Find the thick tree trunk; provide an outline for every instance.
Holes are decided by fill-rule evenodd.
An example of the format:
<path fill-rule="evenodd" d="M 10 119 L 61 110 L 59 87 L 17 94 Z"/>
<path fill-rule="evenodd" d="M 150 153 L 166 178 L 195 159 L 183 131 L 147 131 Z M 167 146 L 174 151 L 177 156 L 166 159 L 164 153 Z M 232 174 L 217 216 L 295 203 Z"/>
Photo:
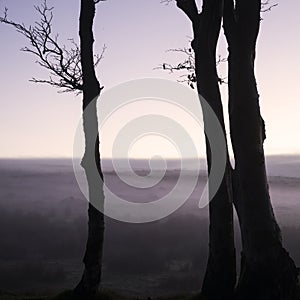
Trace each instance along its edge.
<path fill-rule="evenodd" d="M 237 299 L 267 299 L 293 299 L 297 284 L 297 270 L 292 260 L 282 246 L 280 230 L 274 215 L 269 195 L 263 146 L 265 135 L 264 123 L 260 113 L 259 98 L 254 71 L 255 49 L 256 41 L 259 29 L 261 1 L 255 0 L 248 1 L 242 0 L 237 0 L 235 10 L 232 0 L 225 0 L 224 19 L 224 27 L 229 47 L 229 110 L 231 137 L 235 159 L 235 170 L 236 186 L 235 190 L 239 193 L 239 197 L 236 201 L 236 207 L 238 212 L 241 230 L 243 247 L 241 272 L 237 290 Z"/>
<path fill-rule="evenodd" d="M 89 193 L 88 226 L 88 236 L 85 255 L 83 260 L 85 267 L 82 279 L 74 290 L 75 294 L 87 299 L 94 297 L 99 287 L 101 280 L 102 254 L 103 250 L 104 224 L 104 215 L 92 205 L 97 202 L 103 209 L 104 205 L 103 176 L 101 168 L 99 145 L 99 138 L 97 114 L 96 101 L 101 91 L 100 85 L 96 77 L 94 68 L 93 45 L 94 41 L 93 32 L 93 22 L 95 14 L 95 5 L 94 0 L 81 0 L 80 25 L 79 33 L 80 37 L 81 57 L 81 61 L 83 76 L 83 125 L 85 140 L 85 152 L 81 164 L 85 171 L 88 184 Z"/>
<path fill-rule="evenodd" d="M 209 205 L 210 220 L 209 233 L 209 258 L 206 272 L 202 288 L 202 298 L 207 299 L 232 299 L 236 280 L 236 265 L 233 226 L 233 213 L 230 163 L 228 157 L 228 152 L 226 148 L 227 165 L 224 178 L 218 191 Z M 222 1 L 218 0 L 203 1 L 203 7 L 201 15 L 198 12 L 195 1 L 178 0 L 177 4 L 187 15 L 191 20 L 193 24 L 194 38 L 192 45 L 195 52 L 196 72 L 198 93 L 209 103 L 219 120 L 226 139 L 223 111 L 216 67 L 216 46 L 220 31 L 222 14 Z M 210 169 L 212 158 L 208 141 L 206 139 L 208 168 Z M 204 113 L 204 126 L 207 130 L 208 123 Z M 224 152 L 219 154 L 224 157 Z M 225 150 L 220 148 L 220 152 Z"/>

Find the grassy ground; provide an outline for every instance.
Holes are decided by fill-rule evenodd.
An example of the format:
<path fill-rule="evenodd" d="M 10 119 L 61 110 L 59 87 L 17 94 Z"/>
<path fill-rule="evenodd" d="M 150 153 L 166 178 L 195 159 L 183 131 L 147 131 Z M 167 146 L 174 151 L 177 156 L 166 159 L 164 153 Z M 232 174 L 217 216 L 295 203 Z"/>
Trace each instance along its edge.
<path fill-rule="evenodd" d="M 200 300 L 202 299 L 200 295 L 181 295 L 170 297 L 161 297 L 153 298 L 147 297 L 143 298 L 139 297 L 129 297 L 123 296 L 112 291 L 105 290 L 101 292 L 94 300 Z M 81 299 L 74 297 L 71 291 L 66 291 L 58 295 L 54 296 L 27 296 L 23 295 L 5 294 L 0 292 L 0 300 L 81 300 Z M 300 285 L 299 288 L 299 295 L 295 298 L 300 300 Z"/>
<path fill-rule="evenodd" d="M 111 291 L 104 291 L 99 294 L 95 300 L 130 300 L 195 300 L 200 298 L 193 295 L 186 295 L 170 297 L 148 298 L 141 298 L 133 297 L 135 298 L 127 297 L 123 296 Z M 32 296 L 24 296 L 9 294 L 1 294 L 0 292 L 0 300 L 76 300 L 70 291 L 66 291 L 54 297 Z"/>

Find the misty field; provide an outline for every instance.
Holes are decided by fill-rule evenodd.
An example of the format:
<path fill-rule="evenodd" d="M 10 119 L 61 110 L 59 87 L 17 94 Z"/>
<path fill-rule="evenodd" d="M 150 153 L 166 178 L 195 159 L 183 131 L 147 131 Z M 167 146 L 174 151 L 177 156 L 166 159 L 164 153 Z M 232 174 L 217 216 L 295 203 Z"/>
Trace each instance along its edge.
<path fill-rule="evenodd" d="M 1 211 L 0 226 L 0 289 L 1 293 L 44 295 L 53 295 L 72 288 L 79 281 L 83 267 L 81 263 L 85 245 L 87 226 L 87 203 L 78 186 L 73 171 L 71 160 L 0 160 L 0 207 Z M 113 290 L 126 296 L 147 297 L 165 296 L 199 291 L 207 262 L 208 246 L 208 207 L 198 209 L 198 201 L 206 181 L 206 177 L 203 172 L 194 191 L 183 206 L 167 218 L 148 224 L 129 224 L 106 218 L 106 226 L 104 250 L 103 288 Z M 297 265 L 300 266 L 300 238 L 299 234 L 300 222 L 300 157 L 278 157 L 269 157 L 268 165 L 270 188 L 275 212 L 283 233 L 284 243 Z M 179 171 L 175 163 L 168 171 L 162 182 L 154 188 L 142 189 L 131 188 L 121 182 L 115 173 L 106 166 L 104 161 L 105 177 L 108 188 L 129 201 L 155 201 L 168 192 L 176 182 Z M 134 166 L 136 172 L 142 176 L 147 173 L 145 162 L 138 161 Z M 198 176 L 193 169 L 191 161 L 191 169 L 184 170 L 187 181 L 192 176 Z M 236 229 L 237 252 L 240 252 L 239 230 Z"/>

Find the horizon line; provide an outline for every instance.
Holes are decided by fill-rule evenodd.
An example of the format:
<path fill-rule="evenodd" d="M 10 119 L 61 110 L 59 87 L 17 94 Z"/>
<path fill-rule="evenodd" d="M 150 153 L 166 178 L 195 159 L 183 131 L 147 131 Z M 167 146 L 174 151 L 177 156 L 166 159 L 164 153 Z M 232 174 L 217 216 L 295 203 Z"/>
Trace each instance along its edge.
<path fill-rule="evenodd" d="M 8 157 L 1 157 L 0 155 L 0 160 L 56 160 L 54 159 L 61 160 L 80 160 L 83 158 L 82 157 L 60 156 L 23 156 L 25 157 L 19 156 L 12 157 L 6 156 Z M 202 159 L 206 159 L 206 156 L 202 156 L 200 157 L 188 157 L 184 158 L 176 157 L 164 157 L 161 159 L 170 160 L 181 160 L 181 159 L 185 160 Z M 279 154 L 281 153 L 277 154 L 265 154 L 265 157 L 288 156 L 300 156 L 300 153 L 285 153 Z M 130 160 L 149 160 L 149 157 L 131 157 Z M 101 157 L 101 160 L 111 160 L 114 158 L 110 157 Z M 127 157 L 120 157 L 114 159 L 121 160 L 125 160 L 129 158 Z M 234 159 L 234 156 L 230 155 L 230 159 Z M 159 159 L 151 158 L 151 160 L 157 160 Z"/>

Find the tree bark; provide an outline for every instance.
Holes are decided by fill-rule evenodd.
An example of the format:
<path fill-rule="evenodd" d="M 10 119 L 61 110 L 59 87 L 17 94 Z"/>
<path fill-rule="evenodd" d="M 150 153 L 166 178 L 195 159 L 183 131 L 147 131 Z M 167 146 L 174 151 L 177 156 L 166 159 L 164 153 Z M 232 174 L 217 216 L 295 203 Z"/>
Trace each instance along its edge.
<path fill-rule="evenodd" d="M 97 201 L 103 209 L 104 205 L 103 176 L 101 168 L 101 164 L 99 146 L 99 137 L 96 101 L 101 91 L 100 85 L 95 73 L 94 64 L 93 45 L 94 41 L 93 32 L 93 22 L 95 14 L 95 5 L 94 0 L 81 0 L 81 6 L 79 28 L 81 59 L 83 78 L 83 125 L 85 140 L 85 152 L 81 164 L 85 171 L 88 184 L 89 199 L 88 218 L 88 235 L 86 249 L 83 261 L 85 266 L 84 272 L 81 280 L 74 290 L 75 294 L 80 296 L 86 299 L 93 298 L 96 294 L 100 284 L 101 280 L 102 254 L 103 250 L 104 224 L 104 215 L 93 206 Z"/>
<path fill-rule="evenodd" d="M 280 230 L 275 218 L 269 194 L 265 163 L 263 144 L 265 137 L 265 131 L 264 122 L 260 113 L 259 100 L 254 69 L 256 43 L 260 24 L 260 17 L 261 1 L 255 0 L 248 1 L 244 0 L 236 0 L 235 8 L 232 0 L 225 0 L 224 11 L 224 28 L 229 47 L 229 107 L 230 129 L 235 161 L 235 190 L 239 195 L 235 203 L 239 218 L 243 247 L 241 272 L 236 294 L 237 299 L 267 299 L 294 299 L 297 285 L 297 270 L 292 260 L 282 245 Z"/>
<path fill-rule="evenodd" d="M 224 178 L 218 191 L 212 200 L 209 205 L 210 222 L 209 231 L 209 257 L 205 276 L 202 288 L 202 298 L 207 299 L 232 299 L 236 280 L 236 265 L 234 241 L 233 222 L 232 188 L 231 183 L 231 168 L 227 149 L 226 148 L 227 165 Z M 203 8 L 201 14 L 198 13 L 197 5 L 195 1 L 177 0 L 177 6 L 185 12 L 192 22 L 194 35 L 194 39 L 192 44 L 195 54 L 195 67 L 198 93 L 209 103 L 219 120 L 226 139 L 223 111 L 216 67 L 216 47 L 220 31 L 222 15 L 222 1 L 216 0 L 203 1 Z M 210 170 L 212 157 L 208 140 L 206 139 L 208 169 Z M 204 110 L 204 128 L 208 127 Z M 219 154 L 223 156 L 224 152 Z"/>

